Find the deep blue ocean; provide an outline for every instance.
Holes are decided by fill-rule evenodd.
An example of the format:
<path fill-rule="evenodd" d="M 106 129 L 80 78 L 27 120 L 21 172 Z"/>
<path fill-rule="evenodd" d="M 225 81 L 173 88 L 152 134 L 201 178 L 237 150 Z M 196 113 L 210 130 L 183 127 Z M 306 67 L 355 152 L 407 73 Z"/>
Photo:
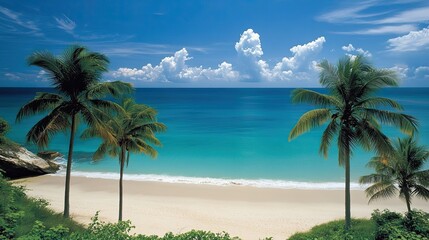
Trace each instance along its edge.
<path fill-rule="evenodd" d="M 337 149 L 334 144 L 331 149 L 328 159 L 324 159 L 318 152 L 323 128 L 316 129 L 288 143 L 288 134 L 301 115 L 313 106 L 291 103 L 290 96 L 292 89 L 266 89 L 262 88 L 248 89 L 229 88 L 225 89 L 178 89 L 164 88 L 160 89 L 148 88 L 135 90 L 136 102 L 146 104 L 158 110 L 158 120 L 168 126 L 168 131 L 158 135 L 164 146 L 158 148 L 159 156 L 155 160 L 143 155 L 132 155 L 125 172 L 127 179 L 171 182 L 202 183 L 221 185 L 238 184 L 266 187 L 303 188 L 340 188 L 344 179 L 344 169 L 338 166 Z M 25 142 L 25 135 L 31 127 L 41 116 L 28 118 L 19 123 L 15 123 L 15 118 L 19 108 L 33 98 L 38 91 L 53 91 L 49 89 L 23 88 L 0 88 L 0 116 L 11 123 L 10 138 L 36 152 L 36 147 Z M 379 95 L 396 100 L 403 105 L 406 113 L 415 116 L 420 122 L 419 139 L 421 144 L 429 145 L 429 88 L 396 88 L 382 90 Z M 75 145 L 73 175 L 106 178 L 117 178 L 119 164 L 117 159 L 106 158 L 96 162 L 90 160 L 99 143 L 99 139 L 85 140 L 77 139 Z M 352 158 L 352 180 L 356 182 L 360 176 L 372 172 L 365 165 L 374 154 L 357 148 Z M 61 133 L 53 138 L 48 150 L 58 151 L 66 155 L 68 147 L 68 133 Z M 388 136 L 394 138 L 404 136 L 398 131 L 389 127 L 382 128 Z M 352 187 L 359 188 L 357 183 Z M 85 127 L 81 124 L 80 131 Z"/>

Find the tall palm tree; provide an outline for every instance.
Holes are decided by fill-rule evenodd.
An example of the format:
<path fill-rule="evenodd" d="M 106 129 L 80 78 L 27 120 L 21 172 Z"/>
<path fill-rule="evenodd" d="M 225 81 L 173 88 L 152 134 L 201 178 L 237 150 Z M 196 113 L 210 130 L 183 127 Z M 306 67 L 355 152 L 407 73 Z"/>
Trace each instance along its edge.
<path fill-rule="evenodd" d="M 392 197 L 399 192 L 399 197 L 405 200 L 408 212 L 411 212 L 411 202 L 413 195 L 428 200 L 429 198 L 429 169 L 423 170 L 424 164 L 429 158 L 429 151 L 426 147 L 417 145 L 417 142 L 410 137 L 403 139 L 398 139 L 394 146 L 394 151 L 387 155 L 381 155 L 373 157 L 367 165 L 377 172 L 360 178 L 360 184 L 374 183 L 366 189 L 367 196 L 370 197 L 369 202 L 381 198 L 387 198 Z"/>
<path fill-rule="evenodd" d="M 50 76 L 51 82 L 57 93 L 48 93 L 44 92 L 36 94 L 35 98 L 23 106 L 19 111 L 16 118 L 17 123 L 25 117 L 50 111 L 49 113 L 34 125 L 29 131 L 26 138 L 28 142 L 32 142 L 36 144 L 41 148 L 47 147 L 52 136 L 58 132 L 70 129 L 70 139 L 67 160 L 64 205 L 64 217 L 69 218 L 69 205 L 70 179 L 75 133 L 80 118 L 86 124 L 95 128 L 102 129 L 104 123 L 97 117 L 98 115 L 107 114 L 111 111 L 116 111 L 121 110 L 119 106 L 113 102 L 101 99 L 107 96 L 119 97 L 123 94 L 127 94 L 132 92 L 132 88 L 130 84 L 119 82 L 108 82 L 100 83 L 102 73 L 107 71 L 107 66 L 109 62 L 106 56 L 98 53 L 88 51 L 85 47 L 79 46 L 72 46 L 66 50 L 62 56 L 57 57 L 48 52 L 37 52 L 31 55 L 28 59 L 28 64 L 40 67 Z M 104 133 L 106 138 L 112 138 L 108 133 Z"/>
<path fill-rule="evenodd" d="M 157 152 L 151 145 L 159 146 L 162 143 L 155 137 L 155 133 L 165 131 L 166 127 L 164 124 L 157 122 L 156 115 L 157 114 L 156 110 L 145 105 L 141 104 L 137 104 L 131 99 L 125 99 L 121 105 L 124 110 L 107 121 L 107 127 L 104 131 L 109 132 L 109 136 L 112 135 L 115 141 L 105 137 L 98 129 L 92 127 L 85 130 L 82 134 L 81 138 L 100 137 L 104 140 L 93 155 L 93 159 L 96 160 L 100 159 L 107 154 L 113 157 L 119 157 L 120 172 L 119 187 L 119 214 L 118 221 L 122 221 L 123 193 L 123 173 L 125 164 L 128 165 L 130 156 L 130 152 L 137 153 L 142 153 L 150 156 L 154 158 L 157 156 Z"/>
<path fill-rule="evenodd" d="M 292 101 L 296 103 L 308 103 L 318 106 L 318 109 L 311 110 L 303 114 L 289 134 L 289 141 L 314 128 L 327 124 L 322 136 L 319 152 L 326 158 L 328 154 L 328 149 L 334 137 L 337 137 L 338 155 L 339 165 L 345 167 L 345 229 L 349 230 L 351 221 L 350 208 L 350 158 L 354 149 L 358 146 L 362 146 L 366 150 L 374 150 L 380 154 L 392 150 L 391 144 L 388 139 L 380 130 L 380 123 L 399 127 L 403 132 L 410 134 L 416 130 L 416 120 L 411 116 L 385 109 L 390 108 L 397 110 L 402 110 L 401 106 L 396 102 L 390 99 L 376 96 L 376 91 L 384 87 L 397 86 L 397 77 L 393 71 L 382 69 L 375 69 L 361 55 L 353 59 L 348 57 L 341 59 L 336 66 L 332 65 L 327 61 L 323 61 L 318 65 L 321 69 L 320 76 L 320 84 L 328 90 L 327 95 L 312 90 L 300 89 L 293 90 Z"/>

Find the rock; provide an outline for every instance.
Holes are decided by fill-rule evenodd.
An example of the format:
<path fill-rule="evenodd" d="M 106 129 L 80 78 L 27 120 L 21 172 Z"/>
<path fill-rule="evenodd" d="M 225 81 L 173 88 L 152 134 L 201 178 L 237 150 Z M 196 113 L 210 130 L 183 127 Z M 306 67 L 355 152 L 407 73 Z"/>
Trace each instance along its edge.
<path fill-rule="evenodd" d="M 9 149 L 5 149 L 4 147 L 0 149 L 0 169 L 4 171 L 3 174 L 7 177 L 13 179 L 34 176 L 46 174 L 55 172 L 59 169 L 59 165 L 53 162 L 39 157 L 25 148 L 23 147 L 19 147 L 13 150 Z"/>
<path fill-rule="evenodd" d="M 37 152 L 37 156 L 38 156 L 46 160 L 51 161 L 58 157 L 62 157 L 63 155 L 61 153 L 53 151 L 43 151 L 38 153 Z"/>

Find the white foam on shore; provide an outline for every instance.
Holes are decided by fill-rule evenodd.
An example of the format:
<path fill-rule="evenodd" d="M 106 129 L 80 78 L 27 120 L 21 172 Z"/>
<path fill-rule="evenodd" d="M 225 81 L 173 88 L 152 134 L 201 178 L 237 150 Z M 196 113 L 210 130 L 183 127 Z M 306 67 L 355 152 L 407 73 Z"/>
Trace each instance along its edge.
<path fill-rule="evenodd" d="M 305 182 L 281 180 L 263 179 L 230 179 L 216 178 L 198 177 L 176 176 L 149 174 L 124 174 L 124 180 L 155 182 L 173 183 L 192 184 L 198 184 L 220 186 L 247 186 L 261 188 L 289 189 L 322 190 L 340 190 L 344 189 L 344 182 Z M 72 176 L 89 178 L 110 179 L 119 179 L 119 173 L 98 172 L 94 172 L 72 171 Z M 369 186 L 351 182 L 351 190 L 363 190 Z M 52 175 L 65 176 L 65 171 L 60 171 Z"/>

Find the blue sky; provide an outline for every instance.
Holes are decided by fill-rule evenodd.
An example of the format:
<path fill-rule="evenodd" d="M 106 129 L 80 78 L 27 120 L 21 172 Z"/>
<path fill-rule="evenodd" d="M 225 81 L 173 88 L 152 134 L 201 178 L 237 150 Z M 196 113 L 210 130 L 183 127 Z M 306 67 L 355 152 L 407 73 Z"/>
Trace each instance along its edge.
<path fill-rule="evenodd" d="M 376 67 L 394 69 L 401 78 L 401 86 L 429 87 L 429 1 L 423 0 L 316 1 L 310 0 L 246 0 L 211 0 L 97 1 L 76 0 L 70 1 L 0 1 L 0 86 L 49 86 L 47 75 L 37 67 L 29 67 L 25 60 L 34 51 L 49 51 L 59 55 L 70 44 L 82 44 L 91 50 L 106 54 L 110 60 L 110 71 L 103 76 L 104 81 L 121 80 L 131 82 L 137 87 L 319 87 L 317 62 L 323 59 L 335 62 L 342 57 L 364 54 Z"/>

